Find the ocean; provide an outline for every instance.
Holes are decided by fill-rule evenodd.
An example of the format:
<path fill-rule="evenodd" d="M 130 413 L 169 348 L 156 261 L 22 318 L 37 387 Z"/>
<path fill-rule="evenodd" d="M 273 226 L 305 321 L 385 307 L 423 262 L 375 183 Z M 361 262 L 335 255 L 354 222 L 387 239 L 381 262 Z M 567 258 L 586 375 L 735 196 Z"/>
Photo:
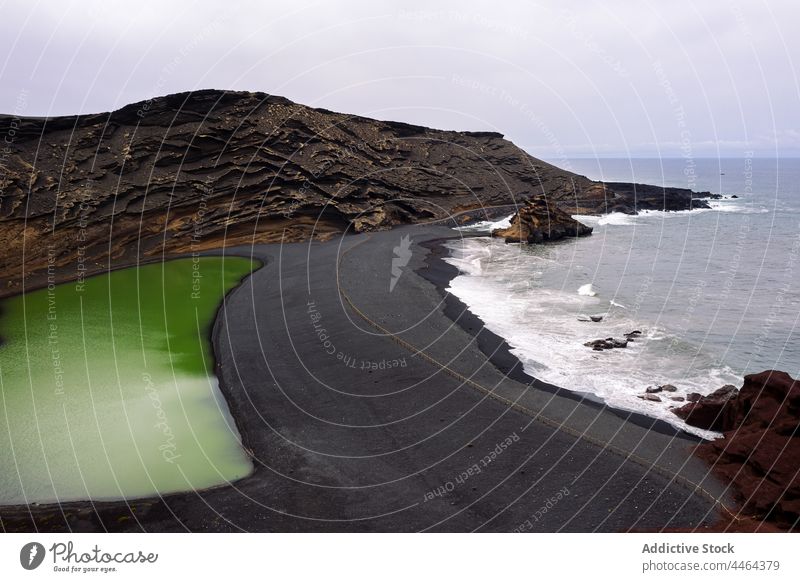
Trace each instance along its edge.
<path fill-rule="evenodd" d="M 512 245 L 486 237 L 466 238 L 449 243 L 451 255 L 447 260 L 461 271 L 448 288 L 492 331 L 505 338 L 529 375 L 602 401 L 611 406 L 659 418 L 706 438 L 714 434 L 687 426 L 669 410 L 692 392 L 707 394 L 727 384 L 740 386 L 743 375 L 770 369 L 782 370 L 797 378 L 800 368 L 800 346 L 797 329 L 800 316 L 800 159 L 572 159 L 559 165 L 594 179 L 683 187 L 738 197 L 711 201 L 712 210 L 575 217 L 594 228 L 592 236 L 546 245 Z M 618 338 L 636 329 L 643 334 L 625 348 L 596 352 L 583 343 L 608 336 Z M 673 384 L 678 391 L 659 394 L 661 402 L 640 399 L 648 386 Z M 481 223 L 461 230 L 475 234 L 508 224 L 508 218 L 492 223 Z M 603 315 L 600 322 L 582 321 L 589 315 Z"/>

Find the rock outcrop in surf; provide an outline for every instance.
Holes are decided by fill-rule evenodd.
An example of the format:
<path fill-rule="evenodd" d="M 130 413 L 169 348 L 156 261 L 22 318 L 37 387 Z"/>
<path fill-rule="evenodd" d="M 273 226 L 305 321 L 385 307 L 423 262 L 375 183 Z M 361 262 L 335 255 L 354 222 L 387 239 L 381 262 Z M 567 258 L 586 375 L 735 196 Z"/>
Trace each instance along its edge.
<path fill-rule="evenodd" d="M 591 235 L 592 228 L 581 223 L 562 210 L 553 202 L 549 202 L 545 196 L 537 196 L 532 199 L 513 216 L 510 227 L 492 231 L 492 236 L 502 238 L 508 243 L 539 243 L 572 237 Z"/>

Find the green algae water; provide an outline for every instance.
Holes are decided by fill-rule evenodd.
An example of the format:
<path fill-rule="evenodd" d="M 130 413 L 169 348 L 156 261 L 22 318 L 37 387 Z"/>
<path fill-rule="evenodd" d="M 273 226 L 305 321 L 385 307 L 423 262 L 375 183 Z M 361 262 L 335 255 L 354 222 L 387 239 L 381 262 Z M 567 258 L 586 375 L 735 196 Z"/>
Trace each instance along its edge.
<path fill-rule="evenodd" d="M 257 266 L 243 258 L 195 257 L 117 271 L 76 283 L 55 285 L 0 302 L 0 485 L 0 504 L 130 498 L 211 487 L 243 477 L 253 470 L 214 376 L 210 336 L 215 314 L 225 294 Z"/>

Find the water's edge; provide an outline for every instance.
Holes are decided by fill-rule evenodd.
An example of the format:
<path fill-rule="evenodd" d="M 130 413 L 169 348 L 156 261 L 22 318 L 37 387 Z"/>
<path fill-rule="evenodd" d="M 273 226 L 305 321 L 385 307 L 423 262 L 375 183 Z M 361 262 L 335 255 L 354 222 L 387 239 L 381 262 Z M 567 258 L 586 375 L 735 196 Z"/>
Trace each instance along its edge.
<path fill-rule="evenodd" d="M 509 378 L 540 390 L 573 400 L 598 409 L 604 409 L 638 426 L 664 434 L 684 438 L 696 443 L 705 442 L 703 438 L 662 420 L 639 413 L 610 406 L 594 394 L 570 390 L 536 379 L 525 372 L 522 362 L 511 351 L 511 347 L 506 340 L 489 329 L 480 318 L 476 315 L 455 295 L 447 291 L 451 280 L 460 275 L 458 268 L 443 259 L 450 254 L 446 243 L 462 238 L 484 236 L 485 234 L 468 234 L 462 233 L 457 236 L 426 241 L 419 244 L 429 251 L 425 259 L 425 266 L 416 270 L 417 274 L 434 285 L 443 298 L 445 315 L 467 333 L 476 338 L 476 343 L 481 351 L 494 366 Z"/>

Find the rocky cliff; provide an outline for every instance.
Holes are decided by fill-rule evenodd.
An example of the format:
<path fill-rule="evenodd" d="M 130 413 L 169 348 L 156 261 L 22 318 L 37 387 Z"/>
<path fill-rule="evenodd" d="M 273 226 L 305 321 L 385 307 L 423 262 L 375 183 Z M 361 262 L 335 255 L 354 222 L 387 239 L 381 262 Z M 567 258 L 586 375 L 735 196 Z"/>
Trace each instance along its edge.
<path fill-rule="evenodd" d="M 5 139 L 0 156 L 0 295 L 19 292 L 23 277 L 30 286 L 44 283 L 47 273 L 58 279 L 68 279 L 117 265 L 227 245 L 330 237 L 338 233 L 386 228 L 395 224 L 442 219 L 463 211 L 517 203 L 537 194 L 569 213 L 635 212 L 637 208 L 683 209 L 705 204 L 688 190 L 597 183 L 533 158 L 497 133 L 440 131 L 401 123 L 380 121 L 302 106 L 274 95 L 209 90 L 168 96 L 133 104 L 111 113 L 45 119 L 0 117 L 0 134 Z"/>

